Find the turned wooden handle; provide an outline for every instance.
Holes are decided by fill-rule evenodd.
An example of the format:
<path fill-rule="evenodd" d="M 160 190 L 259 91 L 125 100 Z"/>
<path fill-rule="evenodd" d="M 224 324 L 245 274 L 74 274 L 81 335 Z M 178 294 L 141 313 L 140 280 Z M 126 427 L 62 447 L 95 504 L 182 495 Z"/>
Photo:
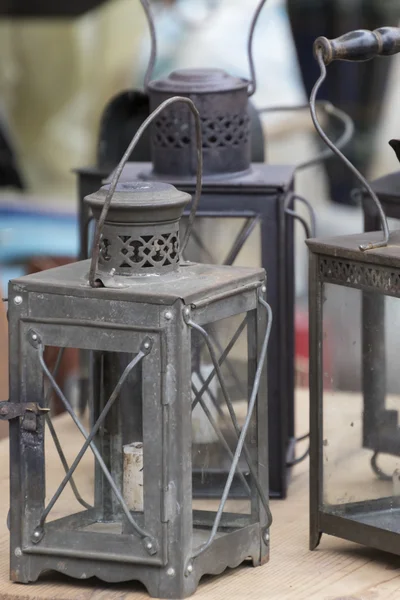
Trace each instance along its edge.
<path fill-rule="evenodd" d="M 377 56 L 386 56 L 395 54 L 400 52 L 400 28 L 396 27 L 383 27 L 373 31 L 365 30 L 358 30 L 352 31 L 332 40 L 322 37 L 317 38 L 314 43 L 314 54 L 322 52 L 323 60 L 326 66 L 334 60 L 357 61 L 367 61 Z"/>

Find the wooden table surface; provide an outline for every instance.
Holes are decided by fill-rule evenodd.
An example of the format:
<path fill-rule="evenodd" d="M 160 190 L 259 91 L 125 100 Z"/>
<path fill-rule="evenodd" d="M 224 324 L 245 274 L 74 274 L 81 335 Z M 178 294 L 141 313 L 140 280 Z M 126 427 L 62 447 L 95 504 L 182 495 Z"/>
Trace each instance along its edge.
<path fill-rule="evenodd" d="M 400 600 L 400 558 L 352 544 L 342 540 L 323 536 L 319 549 L 311 553 L 308 549 L 308 460 L 295 467 L 289 491 L 289 497 L 284 501 L 272 501 L 274 522 L 271 531 L 271 558 L 269 563 L 262 567 L 243 566 L 216 577 L 208 577 L 201 583 L 195 597 L 199 600 L 213 599 L 298 600 Z M 10 583 L 8 577 L 8 532 L 6 526 L 6 518 L 8 507 L 8 439 L 0 442 L 0 452 L 3 457 L 0 478 L 2 492 L 0 508 L 0 599 L 39 600 L 140 600 L 149 598 L 145 589 L 137 583 L 110 585 L 94 580 L 80 582 L 56 573 L 46 575 L 37 583 L 26 585 Z M 57 418 L 57 427 L 68 458 L 72 460 L 82 442 L 82 438 L 68 416 Z M 46 449 L 49 474 L 47 485 L 50 493 L 60 480 L 62 474 L 57 456 L 49 440 Z M 300 391 L 297 395 L 297 407 L 299 435 L 307 429 L 308 394 Z M 88 458 L 74 478 L 83 492 L 89 490 L 92 484 L 91 466 Z M 54 517 L 60 516 L 66 507 L 71 511 L 72 496 L 68 495 L 56 505 Z M 342 410 L 337 410 L 335 419 L 343 419 Z M 344 406 L 352 404 L 345 401 Z"/>

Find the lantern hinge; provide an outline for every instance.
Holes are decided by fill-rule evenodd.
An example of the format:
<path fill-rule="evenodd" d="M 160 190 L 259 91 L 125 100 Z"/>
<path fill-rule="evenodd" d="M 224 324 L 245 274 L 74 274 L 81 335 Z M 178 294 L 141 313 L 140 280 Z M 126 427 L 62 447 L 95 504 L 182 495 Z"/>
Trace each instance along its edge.
<path fill-rule="evenodd" d="M 50 409 L 42 407 L 36 403 L 32 402 L 26 403 L 15 403 L 8 401 L 2 401 L 0 404 L 0 420 L 10 420 L 22 417 L 22 428 L 28 431 L 36 431 L 37 427 L 37 416 L 49 412 Z"/>
<path fill-rule="evenodd" d="M 176 488 L 174 483 L 170 483 L 163 491 L 163 501 L 162 522 L 166 523 L 167 522 L 173 520 L 176 515 Z"/>

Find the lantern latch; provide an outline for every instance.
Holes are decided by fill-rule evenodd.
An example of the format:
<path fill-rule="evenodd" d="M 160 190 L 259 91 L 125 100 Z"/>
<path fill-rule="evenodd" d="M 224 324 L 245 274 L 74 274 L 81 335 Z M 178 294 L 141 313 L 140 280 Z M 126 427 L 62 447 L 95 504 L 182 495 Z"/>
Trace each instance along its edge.
<path fill-rule="evenodd" d="M 28 431 L 36 431 L 37 427 L 37 416 L 49 412 L 50 409 L 42 407 L 36 403 L 32 402 L 26 403 L 15 403 L 8 401 L 2 401 L 0 404 L 0 420 L 10 420 L 22 417 L 22 428 Z"/>

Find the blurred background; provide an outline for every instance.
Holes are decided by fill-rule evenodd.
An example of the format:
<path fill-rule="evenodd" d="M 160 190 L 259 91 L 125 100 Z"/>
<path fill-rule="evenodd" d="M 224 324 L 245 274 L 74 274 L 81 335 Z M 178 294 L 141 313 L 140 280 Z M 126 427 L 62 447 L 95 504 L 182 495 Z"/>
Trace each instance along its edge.
<path fill-rule="evenodd" d="M 148 30 L 139 0 L 75 1 L 58 0 L 55 8 L 49 0 L 0 0 L 0 284 L 4 298 L 7 294 L 7 281 L 13 277 L 75 259 L 78 250 L 77 203 L 75 168 L 95 163 L 100 118 L 107 102 L 122 90 L 142 88 L 150 48 Z M 269 0 L 262 13 L 255 33 L 254 54 L 259 86 L 253 100 L 258 108 L 280 105 L 294 105 L 306 102 L 319 72 L 312 53 L 313 40 L 318 36 L 336 37 L 351 29 L 397 25 L 400 18 L 400 2 L 394 0 Z M 153 0 L 159 49 L 155 77 L 168 74 L 174 67 L 218 66 L 241 77 L 249 77 L 246 48 L 249 24 L 258 0 Z M 321 96 L 349 113 L 355 121 L 356 136 L 344 152 L 370 180 L 398 169 L 398 162 L 387 142 L 400 131 L 400 112 L 398 108 L 400 60 L 397 56 L 360 64 L 336 63 L 329 68 L 328 79 Z M 318 236 L 362 231 L 362 213 L 350 194 L 355 182 L 336 158 L 331 158 L 324 164 L 299 173 L 296 179 L 296 191 L 310 200 L 317 213 Z M 267 161 L 272 164 L 295 164 L 315 154 L 321 146 L 314 133 L 309 112 L 299 113 L 274 113 L 263 117 Z M 296 237 L 297 352 L 297 364 L 300 373 L 307 361 L 307 321 L 306 317 L 307 265 L 303 233 L 300 227 Z M 7 399 L 6 325 L 3 304 L 0 325 L 0 399 Z M 344 331 L 351 326 L 358 306 L 340 316 L 340 326 Z M 351 350 L 347 358 L 345 349 L 341 356 L 343 378 L 351 377 Z M 241 262 L 252 262 L 248 252 Z M 335 306 L 330 321 L 335 324 Z"/>

